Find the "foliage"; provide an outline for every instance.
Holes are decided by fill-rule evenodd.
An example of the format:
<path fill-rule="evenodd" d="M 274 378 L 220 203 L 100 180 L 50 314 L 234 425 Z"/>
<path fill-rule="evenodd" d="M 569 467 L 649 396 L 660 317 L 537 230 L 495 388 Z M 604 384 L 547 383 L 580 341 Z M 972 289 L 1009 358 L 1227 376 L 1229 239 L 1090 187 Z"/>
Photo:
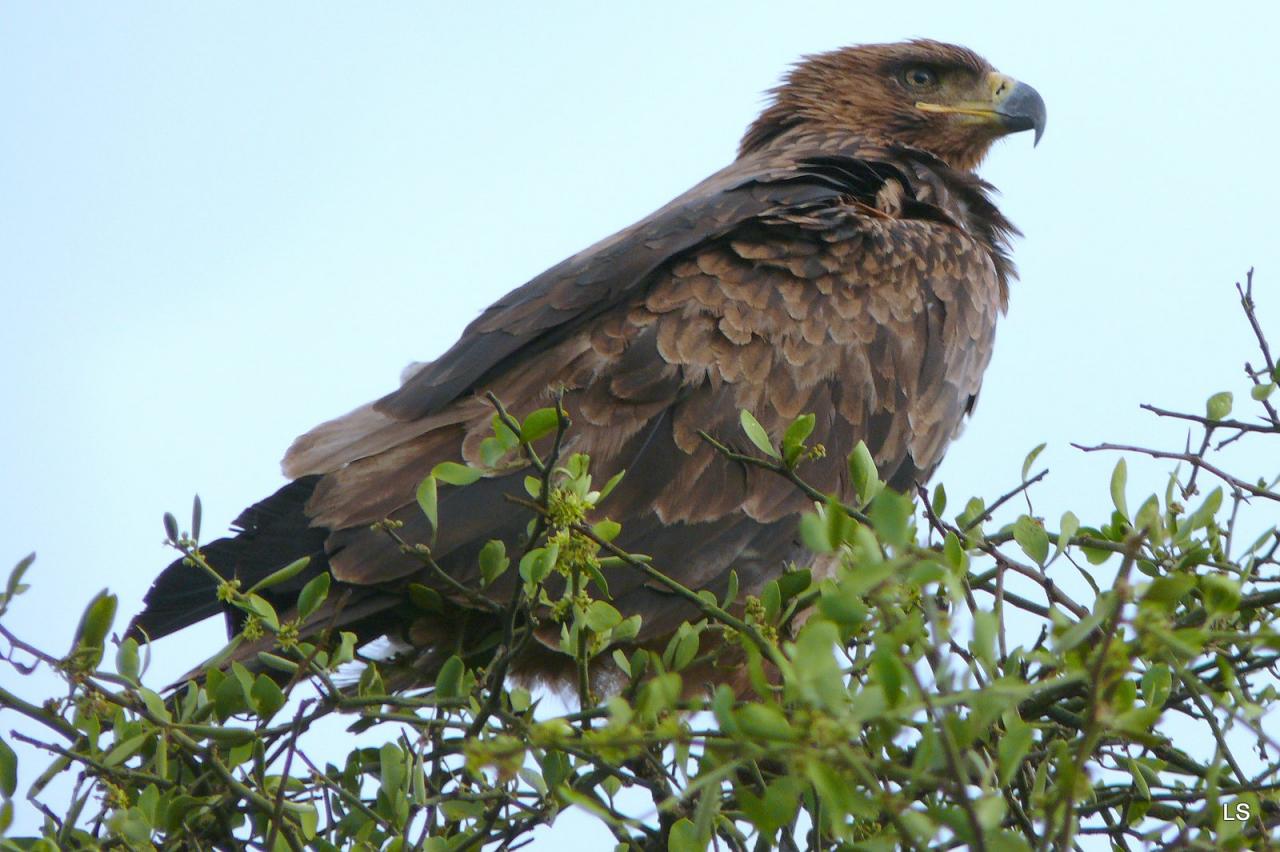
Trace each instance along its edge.
<path fill-rule="evenodd" d="M 90 602 L 67 655 L 35 647 L 0 626 L 13 672 L 56 671 L 66 690 L 34 703 L 0 687 L 0 709 L 22 726 L 0 739 L 0 829 L 10 829 L 17 805 L 43 814 L 37 837 L 0 839 L 2 848 L 513 849 L 569 808 L 601 821 L 623 849 L 973 848 L 991 850 L 1069 849 L 1095 834 L 1123 849 L 1159 843 L 1206 849 L 1259 848 L 1271 843 L 1280 820 L 1280 746 L 1263 726 L 1277 702 L 1280 536 L 1274 526 L 1246 532 L 1248 509 L 1280 503 L 1275 480 L 1229 474 L 1215 459 L 1227 447 L 1255 441 L 1254 457 L 1275 460 L 1280 418 L 1270 398 L 1280 375 L 1255 318 L 1250 290 L 1240 290 L 1263 364 L 1248 366 L 1250 414 L 1227 393 L 1210 396 L 1204 416 L 1151 409 L 1199 430 L 1197 451 L 1119 447 L 1124 453 L 1178 461 L 1163 494 L 1133 500 L 1123 455 L 1110 481 L 1110 508 L 1090 525 L 1068 511 L 1054 524 L 1033 513 L 1034 450 L 1016 487 L 989 503 L 974 497 L 955 511 L 942 486 L 906 496 L 886 489 L 863 445 L 848 460 L 858 505 L 845 505 L 805 484 L 812 416 L 774 437 L 743 411 L 746 454 L 717 442 L 722 453 L 788 478 L 816 501 L 801 527 L 804 544 L 834 571 L 789 570 L 754 595 L 687 590 L 644 557 L 613 546 L 619 527 L 607 518 L 609 483 L 594 489 L 588 458 L 559 454 L 569 418 L 559 404 L 517 420 L 498 404 L 484 456 L 496 466 L 517 453 L 529 464 L 528 501 L 494 510 L 530 512 L 530 544 L 520 553 L 493 542 L 479 556 L 485 586 L 514 570 L 521 580 L 508 604 L 496 605 L 480 589 L 456 587 L 431 560 L 431 542 L 400 542 L 423 559 L 425 580 L 406 591 L 427 616 L 460 596 L 503 614 L 501 634 L 442 663 L 432 689 L 396 691 L 393 666 L 365 658 L 350 633 L 307 640 L 297 626 L 329 593 L 327 576 L 306 585 L 293 613 L 278 613 L 258 592 L 302 569 L 294 564 L 250 590 L 223 583 L 221 598 L 246 613 L 246 632 L 275 636 L 273 651 L 223 667 L 221 654 L 168 696 L 145 683 L 148 649 L 131 640 L 109 641 L 117 600 L 105 591 Z M 640 625 L 608 603 L 608 577 L 635 570 L 695 604 L 701 616 L 654 649 L 628 645 Z M 534 624 L 559 625 L 562 652 L 577 660 L 577 712 L 507 680 L 508 668 L 529 642 Z M 439 486 L 465 487 L 485 472 L 448 462 L 418 489 L 419 504 L 436 527 Z M 365 743 L 345 754 L 306 732 L 314 722 L 342 717 Z M 211 570 L 200 553 L 198 502 L 188 532 L 166 517 L 168 539 L 199 570 Z M 706 672 L 730 658 L 745 672 L 742 690 L 705 685 Z M 18 803 L 18 749 L 25 765 L 43 752 L 49 761 Z M 28 558 L 11 575 L 0 610 L 19 605 Z M 602 665 L 618 671 L 616 691 L 596 695 Z M 61 776 L 73 782 L 53 800 L 48 783 Z M 996 526 L 1020 499 L 1028 508 Z"/>

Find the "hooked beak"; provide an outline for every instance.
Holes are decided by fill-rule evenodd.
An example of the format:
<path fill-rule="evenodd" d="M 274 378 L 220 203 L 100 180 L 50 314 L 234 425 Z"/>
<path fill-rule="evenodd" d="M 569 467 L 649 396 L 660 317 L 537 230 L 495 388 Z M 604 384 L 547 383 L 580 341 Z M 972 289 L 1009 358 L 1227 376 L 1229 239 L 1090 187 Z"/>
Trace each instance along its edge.
<path fill-rule="evenodd" d="M 1005 134 L 1034 129 L 1034 143 L 1038 144 L 1046 126 L 1046 107 L 1040 94 L 1031 86 L 997 72 L 990 72 L 986 79 L 989 95 L 986 99 L 949 104 L 918 102 L 915 106 L 923 111 L 952 113 L 971 117 L 984 123 L 989 122 L 997 124 Z"/>
<path fill-rule="evenodd" d="M 1034 129 L 1034 144 L 1038 144 L 1046 125 L 1046 106 L 1040 94 L 1031 86 L 994 72 L 988 77 L 997 79 L 992 80 L 993 92 L 993 102 L 996 114 L 1010 133 Z"/>

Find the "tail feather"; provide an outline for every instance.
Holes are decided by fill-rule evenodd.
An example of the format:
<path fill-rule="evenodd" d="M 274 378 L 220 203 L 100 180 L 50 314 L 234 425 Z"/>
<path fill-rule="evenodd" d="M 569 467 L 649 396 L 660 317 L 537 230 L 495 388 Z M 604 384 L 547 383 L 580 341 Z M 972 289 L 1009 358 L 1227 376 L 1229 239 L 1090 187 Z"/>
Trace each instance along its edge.
<path fill-rule="evenodd" d="M 239 579 L 245 589 L 277 570 L 306 555 L 313 559 L 304 572 L 268 590 L 264 596 L 272 603 L 291 604 L 304 584 L 313 577 L 328 570 L 324 547 L 327 530 L 311 527 L 303 509 L 320 477 L 310 475 L 287 484 L 271 496 L 249 507 L 233 522 L 234 536 L 213 541 L 200 549 L 208 562 L 224 579 Z M 240 628 L 243 614 L 217 600 L 217 583 L 207 573 L 178 559 L 161 572 L 144 598 L 145 609 L 132 620 L 126 634 L 141 639 L 162 637 L 222 612 L 227 618 L 229 636 Z"/>

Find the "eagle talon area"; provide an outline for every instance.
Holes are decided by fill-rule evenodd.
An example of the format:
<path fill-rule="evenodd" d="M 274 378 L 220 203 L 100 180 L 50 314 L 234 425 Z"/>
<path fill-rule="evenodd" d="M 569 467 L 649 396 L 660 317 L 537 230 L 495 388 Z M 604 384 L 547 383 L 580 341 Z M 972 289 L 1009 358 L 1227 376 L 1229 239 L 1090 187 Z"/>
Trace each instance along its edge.
<path fill-rule="evenodd" d="M 488 583 L 496 539 L 518 563 L 531 513 L 518 506 L 536 461 L 519 453 L 511 426 L 495 427 L 493 398 L 521 417 L 562 401 L 573 427 L 535 443 L 545 455 L 554 436 L 558 459 L 587 455 L 596 487 L 626 471 L 595 514 L 621 526 L 607 543 L 619 553 L 641 553 L 685 590 L 756 595 L 789 565 L 809 566 L 814 558 L 799 544 L 798 521 L 814 500 L 783 475 L 728 459 L 699 434 L 742 447 L 740 412 L 749 412 L 774 448 L 799 416 L 814 414 L 805 444 L 825 449 L 804 459 L 804 479 L 817 491 L 856 503 L 847 460 L 861 440 L 885 483 L 902 491 L 929 478 L 975 402 L 1015 271 L 1007 252 L 1016 230 L 991 201 L 992 187 L 973 173 L 996 139 L 1013 132 L 1045 129 L 1041 96 L 965 48 L 922 39 L 898 44 L 852 46 L 805 58 L 792 68 L 745 134 L 735 160 L 649 216 L 540 274 L 487 308 L 440 358 L 405 370 L 399 389 L 298 437 L 282 463 L 290 483 L 240 514 L 232 536 L 209 543 L 199 551 L 212 569 L 249 589 L 282 566 L 311 557 L 298 574 L 259 592 L 286 623 L 296 619 L 299 590 L 320 574 L 330 574 L 334 591 L 299 623 L 300 640 L 322 631 L 350 631 L 360 646 L 386 638 L 412 672 L 399 686 L 431 685 L 455 650 L 503 632 L 502 613 L 476 604 L 484 598 L 505 606 L 522 581 L 514 567 Z M 608 573 L 609 604 L 636 629 L 622 643 L 661 648 L 698 606 L 638 569 Z M 214 578 L 176 561 L 158 577 L 129 631 L 155 639 L 225 611 Z M 510 670 L 517 677 L 581 686 L 584 674 L 562 647 L 559 628 L 538 629 Z M 486 472 L 465 484 L 419 485 L 446 461 Z M 253 669 L 273 637 L 241 644 L 231 656 Z M 552 582 L 579 583 L 579 574 L 545 567 Z M 436 610 L 425 611 L 407 599 L 415 588 Z M 234 633 L 245 621 L 238 610 L 227 620 Z M 707 679 L 744 680 L 716 669 Z"/>

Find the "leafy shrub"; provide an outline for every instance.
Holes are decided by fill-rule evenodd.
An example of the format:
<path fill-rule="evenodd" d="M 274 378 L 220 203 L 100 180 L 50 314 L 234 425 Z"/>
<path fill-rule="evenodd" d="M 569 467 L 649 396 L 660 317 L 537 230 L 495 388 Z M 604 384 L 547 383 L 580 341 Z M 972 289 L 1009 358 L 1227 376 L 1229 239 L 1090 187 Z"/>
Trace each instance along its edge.
<path fill-rule="evenodd" d="M 997 500 L 951 503 L 942 486 L 906 496 L 884 488 L 864 446 L 848 460 L 859 503 L 849 506 L 814 491 L 803 481 L 812 417 L 799 417 L 777 447 L 746 411 L 742 428 L 757 452 L 733 457 L 786 477 L 816 500 L 800 527 L 806 547 L 837 565 L 830 578 L 789 570 L 752 597 L 732 587 L 722 598 L 685 588 L 649 561 L 612 545 L 619 528 L 607 518 L 609 483 L 594 491 L 587 457 L 536 456 L 531 442 L 568 426 L 559 406 L 517 420 L 496 406 L 493 458 L 519 446 L 529 455 L 533 541 L 522 554 L 494 542 L 479 555 L 484 583 L 516 570 L 522 581 L 487 656 L 448 659 L 431 689 L 398 692 L 386 663 L 366 660 L 356 681 L 342 680 L 362 655 L 350 633 L 310 640 L 257 593 L 302 568 L 292 565 L 250 590 L 224 584 L 219 594 L 246 613 L 248 632 L 275 635 L 275 647 L 256 658 L 262 671 L 212 660 L 202 676 L 166 695 L 146 683 L 147 647 L 110 639 L 117 599 L 104 591 L 89 604 L 67 656 L 33 646 L 0 626 L 15 675 L 46 667 L 66 684 L 63 694 L 24 700 L 13 677 L 0 690 L 5 719 L 26 718 L 0 742 L 0 828 L 10 829 L 17 805 L 43 815 L 35 837 L 0 839 L 3 848 L 512 849 L 571 808 L 607 825 L 621 849 L 968 848 L 994 850 L 1067 849 L 1094 834 L 1122 847 L 1162 843 L 1203 849 L 1260 848 L 1280 824 L 1280 746 L 1263 725 L 1277 703 L 1280 537 L 1274 525 L 1248 531 L 1250 508 L 1276 517 L 1276 470 L 1232 475 L 1215 458 L 1225 446 L 1254 442 L 1254 458 L 1275 463 L 1280 416 L 1270 399 L 1280 375 L 1255 316 L 1250 286 L 1240 294 L 1263 360 L 1247 368 L 1250 413 L 1237 415 L 1231 394 L 1210 396 L 1204 415 L 1152 410 L 1190 424 L 1199 439 L 1182 452 L 1104 445 L 1096 448 L 1177 461 L 1164 493 L 1132 500 L 1122 455 L 1110 481 L 1110 507 L 1087 523 L 1069 511 L 1054 523 L 1033 511 L 1035 450 L 1025 459 L 1020 482 Z M 639 571 L 695 604 L 700 615 L 655 650 L 628 646 L 639 625 L 609 604 L 605 590 L 612 571 Z M 577 660 L 579 711 L 507 683 L 507 668 L 529 639 L 531 611 L 554 611 L 562 624 L 562 651 Z M 727 651 L 737 656 L 751 690 L 699 690 L 698 673 Z M 453 463 L 440 466 L 418 491 L 422 510 L 437 524 L 436 483 L 464 487 L 481 473 Z M 307 728 L 335 717 L 380 746 L 340 751 Z M 212 570 L 199 550 L 199 504 L 187 533 L 167 516 L 166 533 L 197 570 Z M 50 760 L 18 804 L 16 753 Z M 622 672 L 617 693 L 595 696 L 589 670 L 600 659 Z M 327 575 L 305 586 L 296 607 L 305 617 L 328 596 Z M 0 609 L 19 605 L 28 558 L 11 574 Z M 439 592 L 421 584 L 410 595 L 426 614 L 443 605 Z M 75 779 L 70 793 L 52 801 L 45 788 L 57 776 Z M 431 568 L 430 542 L 402 542 Z"/>

